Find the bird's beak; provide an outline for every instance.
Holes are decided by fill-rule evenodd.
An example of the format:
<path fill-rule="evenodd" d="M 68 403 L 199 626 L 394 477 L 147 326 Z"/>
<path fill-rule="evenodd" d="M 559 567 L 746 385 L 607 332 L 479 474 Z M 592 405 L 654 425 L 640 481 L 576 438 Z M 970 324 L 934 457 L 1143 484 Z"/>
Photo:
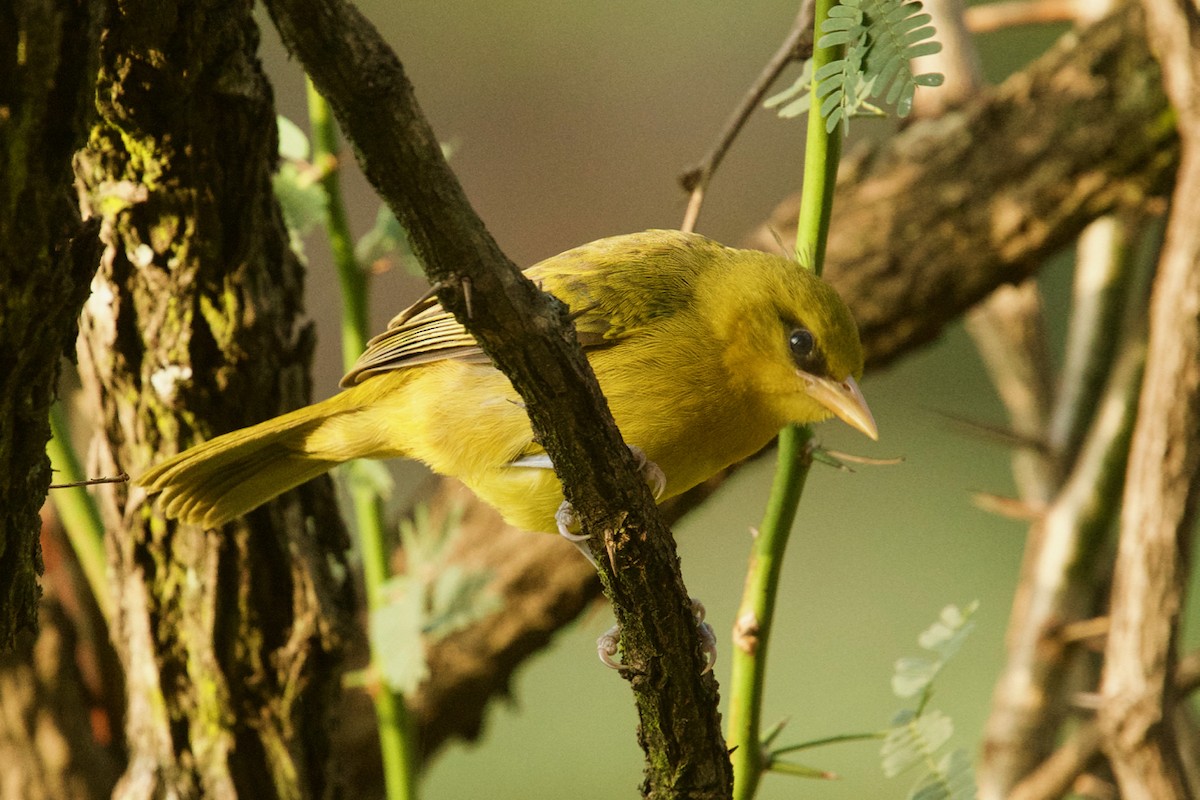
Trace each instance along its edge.
<path fill-rule="evenodd" d="M 845 422 L 874 440 L 878 440 L 878 430 L 872 414 L 855 380 L 851 376 L 841 383 L 802 372 L 808 395 L 820 403 Z"/>

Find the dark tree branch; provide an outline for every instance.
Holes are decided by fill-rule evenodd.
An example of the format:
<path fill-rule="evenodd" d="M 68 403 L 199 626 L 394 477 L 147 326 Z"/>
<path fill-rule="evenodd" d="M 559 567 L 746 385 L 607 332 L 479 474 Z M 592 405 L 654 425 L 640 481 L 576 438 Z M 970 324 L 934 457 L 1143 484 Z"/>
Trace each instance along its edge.
<path fill-rule="evenodd" d="M 304 64 L 317 87 L 331 103 L 365 173 L 406 228 L 440 300 L 473 335 L 526 401 L 534 433 L 549 453 L 601 565 L 601 577 L 623 630 L 624 657 L 639 711 L 641 741 L 647 753 L 646 795 L 654 797 L 722 797 L 730 792 L 731 776 L 717 709 L 715 680 L 701 674 L 703 659 L 669 531 L 618 432 L 565 317 L 565 309 L 524 278 L 499 249 L 469 205 L 415 99 L 400 62 L 365 18 L 343 0 L 269 0 L 267 5 L 286 45 Z M 462 287 L 469 281 L 474 300 L 469 314 Z"/>

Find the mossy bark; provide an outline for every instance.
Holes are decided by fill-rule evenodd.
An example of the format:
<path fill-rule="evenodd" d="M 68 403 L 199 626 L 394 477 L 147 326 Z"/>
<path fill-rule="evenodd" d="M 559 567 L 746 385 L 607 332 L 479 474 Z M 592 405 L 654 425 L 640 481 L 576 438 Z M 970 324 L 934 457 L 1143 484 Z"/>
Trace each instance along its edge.
<path fill-rule="evenodd" d="M 184 3 L 110 2 L 95 96 L 101 118 L 76 162 L 86 212 L 100 220 L 103 255 L 81 323 L 80 360 L 85 390 L 100 411 L 95 470 L 136 475 L 147 466 L 213 434 L 255 422 L 305 403 L 308 395 L 312 331 L 299 323 L 303 273 L 289 246 L 270 182 L 277 147 L 272 96 L 255 53 L 259 41 L 249 2 L 218 0 Z M 204 530 L 164 520 L 141 490 L 110 486 L 102 493 L 116 612 L 111 631 L 127 675 L 129 765 L 116 790 L 122 797 L 304 798 L 322 796 L 327 787 L 328 712 L 338 691 L 337 656 L 348 596 L 334 575 L 347 544 L 326 479 L 288 495 L 223 530 Z"/>

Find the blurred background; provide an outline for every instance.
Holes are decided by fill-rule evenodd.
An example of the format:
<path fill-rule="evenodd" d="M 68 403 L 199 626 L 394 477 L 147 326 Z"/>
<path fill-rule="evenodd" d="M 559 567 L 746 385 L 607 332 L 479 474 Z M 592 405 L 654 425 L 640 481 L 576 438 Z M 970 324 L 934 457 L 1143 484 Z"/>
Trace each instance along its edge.
<path fill-rule="evenodd" d="M 720 125 L 788 31 L 798 8 L 792 0 L 738 3 L 707 0 L 643 2 L 410 0 L 404 4 L 362 0 L 357 4 L 395 47 L 440 138 L 454 147 L 451 161 L 472 202 L 509 256 L 523 266 L 600 236 L 681 224 L 685 198 L 676 177 L 707 151 Z M 859 467 L 852 473 L 817 466 L 809 480 L 788 557 L 768 680 L 765 721 L 791 719 L 779 744 L 881 729 L 902 705 L 889 690 L 893 664 L 900 656 L 921 654 L 915 638 L 946 605 L 980 601 L 976 632 L 938 680 L 933 704 L 955 720 L 954 745 L 975 750 L 990 702 L 1026 527 L 974 509 L 970 492 L 1014 493 L 1006 449 L 949 422 L 946 414 L 1003 426 L 1005 417 L 968 338 L 957 324 L 939 341 L 862 384 L 882 433 L 877 444 L 835 422 L 819 427 L 819 439 L 831 448 L 871 457 L 903 457 L 899 466 Z M 452 746 L 436 759 L 424 784 L 427 798 L 635 797 L 642 765 L 629 686 L 595 660 L 593 640 L 611 624 L 610 610 L 599 605 L 520 671 L 511 703 L 494 706 L 480 744 Z M 769 457 L 742 471 L 714 500 L 675 528 L 690 593 L 703 599 L 726 654 L 753 525 L 761 518 L 773 464 Z M 804 123 L 761 110 L 751 121 L 712 182 L 697 231 L 737 245 L 799 183 Z M 760 797 L 902 798 L 912 779 L 885 780 L 879 768 L 877 741 L 832 746 L 802 754 L 805 763 L 839 773 L 841 781 L 819 782 L 769 775 Z M 335 283 L 325 244 L 310 241 L 309 308 L 319 331 L 316 397 L 334 394 L 341 372 Z M 979 41 L 988 80 L 997 81 L 1043 51 L 1065 28 L 1049 26 L 990 34 Z M 306 128 L 303 77 L 263 18 L 264 57 L 275 84 L 279 111 Z M 372 314 L 377 329 L 422 291 L 422 280 L 396 270 L 375 279 Z M 1061 342 L 1070 278 L 1069 253 L 1042 274 L 1054 344 Z M 344 179 L 352 219 L 360 236 L 374 221 L 379 202 L 352 166 Z M 895 121 L 859 120 L 850 138 L 888 135 Z M 399 469 L 401 488 L 417 486 L 423 475 L 410 465 Z M 717 678 L 727 677 L 728 657 L 717 661 Z"/>

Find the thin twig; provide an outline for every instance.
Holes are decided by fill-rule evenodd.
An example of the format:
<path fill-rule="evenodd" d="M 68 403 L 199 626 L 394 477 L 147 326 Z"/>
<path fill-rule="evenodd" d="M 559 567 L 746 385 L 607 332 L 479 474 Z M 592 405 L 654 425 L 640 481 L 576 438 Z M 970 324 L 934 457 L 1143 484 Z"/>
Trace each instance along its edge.
<path fill-rule="evenodd" d="M 795 22 L 785 39 L 725 123 L 713 146 L 700 162 L 679 177 L 682 187 L 691 194 L 681 229 L 689 232 L 694 230 L 707 186 L 720 163 L 751 114 L 758 107 L 769 88 L 789 64 L 811 57 L 814 38 L 813 31 L 814 0 L 804 0 Z"/>
<path fill-rule="evenodd" d="M 54 483 L 50 484 L 49 489 L 60 489 L 84 487 L 95 485 L 114 483 L 124 483 L 130 480 L 129 475 L 123 472 L 118 475 L 109 477 L 101 477 L 68 482 L 66 483 Z"/>

